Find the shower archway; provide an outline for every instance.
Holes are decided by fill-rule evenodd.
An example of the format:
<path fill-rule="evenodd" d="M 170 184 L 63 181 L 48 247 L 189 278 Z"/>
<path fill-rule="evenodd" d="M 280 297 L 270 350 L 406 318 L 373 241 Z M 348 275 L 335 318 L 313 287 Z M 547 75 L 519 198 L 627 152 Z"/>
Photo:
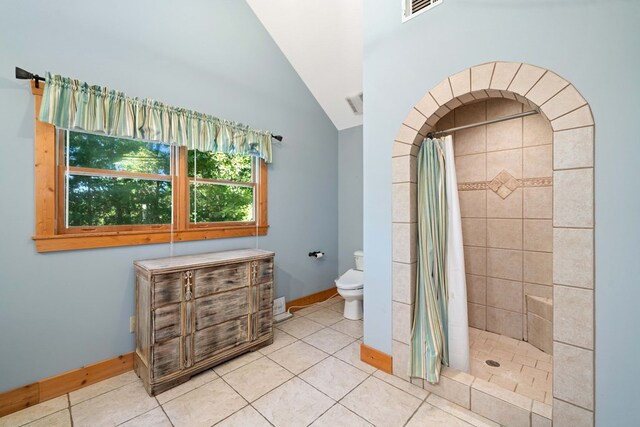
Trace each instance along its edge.
<path fill-rule="evenodd" d="M 553 421 L 555 425 L 593 425 L 595 404 L 594 391 L 594 301 L 594 121 L 589 105 L 572 84 L 549 70 L 528 64 L 508 62 L 491 62 L 472 67 L 446 78 L 423 96 L 409 112 L 395 137 L 392 158 L 393 208 L 393 373 L 474 411 L 491 418 L 482 408 L 491 404 L 499 417 L 509 417 L 510 423 L 530 425 L 536 418 L 551 419 L 551 407 L 529 400 L 505 390 L 506 394 L 496 393 L 470 375 L 451 370 L 442 376 L 440 385 L 434 386 L 406 377 L 416 263 L 416 165 L 416 155 L 423 140 L 441 118 L 457 107 L 490 98 L 507 98 L 538 110 L 550 123 L 553 133 L 553 296 L 554 303 L 553 342 Z"/>

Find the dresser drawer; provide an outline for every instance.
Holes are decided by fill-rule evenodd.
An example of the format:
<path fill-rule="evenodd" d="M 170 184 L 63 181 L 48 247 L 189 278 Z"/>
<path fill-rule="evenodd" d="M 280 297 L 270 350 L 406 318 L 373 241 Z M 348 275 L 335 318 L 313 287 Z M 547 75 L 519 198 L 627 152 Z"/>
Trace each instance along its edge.
<path fill-rule="evenodd" d="M 165 376 L 180 371 L 180 350 L 181 338 L 177 337 L 168 341 L 152 346 L 153 358 L 153 365 L 152 374 L 155 381 Z"/>
<path fill-rule="evenodd" d="M 265 335 L 272 333 L 273 317 L 273 311 L 271 307 L 269 309 L 261 311 L 252 315 L 252 335 L 251 339 L 254 340 L 259 338 Z"/>
<path fill-rule="evenodd" d="M 178 273 L 163 274 L 159 274 L 154 277 L 154 307 L 158 307 L 162 305 L 179 302 L 181 301 L 183 280 L 183 273 L 177 272 Z"/>
<path fill-rule="evenodd" d="M 181 335 L 181 304 L 171 304 L 156 308 L 153 312 L 153 342 L 155 343 L 167 340 Z"/>
<path fill-rule="evenodd" d="M 249 278 L 249 263 L 242 263 L 203 268 L 194 270 L 194 278 L 195 294 L 196 298 L 244 287 L 248 286 Z"/>
<path fill-rule="evenodd" d="M 221 351 L 244 343 L 249 341 L 248 332 L 248 316 L 226 322 L 200 330 L 196 331 L 194 335 L 195 361 L 197 363 Z"/>
<path fill-rule="evenodd" d="M 253 312 L 265 309 L 269 309 L 273 307 L 273 286 L 271 282 L 252 287 L 253 289 L 254 297 L 254 305 Z"/>
<path fill-rule="evenodd" d="M 260 284 L 273 281 L 273 258 L 268 258 L 270 259 L 265 259 L 257 260 L 257 279 L 256 284 Z"/>
<path fill-rule="evenodd" d="M 249 314 L 249 288 L 245 287 L 240 289 L 195 299 L 196 325 L 196 330 L 204 329 L 213 325 L 225 322 Z"/>

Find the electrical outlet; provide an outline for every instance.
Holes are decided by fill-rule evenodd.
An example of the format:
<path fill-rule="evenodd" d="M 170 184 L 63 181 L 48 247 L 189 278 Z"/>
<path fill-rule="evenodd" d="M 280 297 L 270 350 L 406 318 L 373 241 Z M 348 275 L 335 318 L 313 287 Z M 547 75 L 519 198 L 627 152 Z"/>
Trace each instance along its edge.
<path fill-rule="evenodd" d="M 273 314 L 276 315 L 280 314 L 285 312 L 286 303 L 285 301 L 285 297 L 282 297 L 275 299 L 273 303 Z"/>
<path fill-rule="evenodd" d="M 136 318 L 135 316 L 131 316 L 130 319 L 130 333 L 134 333 L 135 331 L 136 322 Z"/>

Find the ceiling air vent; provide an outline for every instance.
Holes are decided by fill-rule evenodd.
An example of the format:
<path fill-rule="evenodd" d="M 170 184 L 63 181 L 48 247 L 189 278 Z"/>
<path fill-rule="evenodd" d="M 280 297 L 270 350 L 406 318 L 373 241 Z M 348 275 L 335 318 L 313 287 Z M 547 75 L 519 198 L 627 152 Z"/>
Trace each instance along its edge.
<path fill-rule="evenodd" d="M 363 93 L 360 93 L 360 94 L 346 98 L 346 100 L 349 105 L 354 113 L 355 114 L 359 115 L 363 114 Z"/>
<path fill-rule="evenodd" d="M 404 22 L 442 3 L 444 0 L 401 0 L 403 5 L 403 22 Z"/>

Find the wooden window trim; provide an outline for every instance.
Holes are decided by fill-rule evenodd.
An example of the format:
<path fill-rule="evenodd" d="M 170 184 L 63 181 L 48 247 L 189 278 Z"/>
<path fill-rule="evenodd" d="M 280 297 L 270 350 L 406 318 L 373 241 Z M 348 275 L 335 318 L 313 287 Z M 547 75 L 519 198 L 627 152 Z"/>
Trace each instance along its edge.
<path fill-rule="evenodd" d="M 37 252 L 48 252 L 83 249 L 177 242 L 262 235 L 266 235 L 269 227 L 267 209 L 268 199 L 268 172 L 266 162 L 262 159 L 258 162 L 260 182 L 249 186 L 257 187 L 255 209 L 259 222 L 238 222 L 190 224 L 188 211 L 189 179 L 177 179 L 178 175 L 183 177 L 187 176 L 187 155 L 178 156 L 177 174 L 171 175 L 175 206 L 174 229 L 169 225 L 98 227 L 85 227 L 61 229 L 58 219 L 58 208 L 60 201 L 55 198 L 61 194 L 56 157 L 56 129 L 53 125 L 37 120 L 42 100 L 43 87 L 36 88 L 32 81 L 35 110 L 34 171 L 35 187 L 35 232 L 33 238 Z M 186 151 L 186 146 L 177 149 Z"/>

